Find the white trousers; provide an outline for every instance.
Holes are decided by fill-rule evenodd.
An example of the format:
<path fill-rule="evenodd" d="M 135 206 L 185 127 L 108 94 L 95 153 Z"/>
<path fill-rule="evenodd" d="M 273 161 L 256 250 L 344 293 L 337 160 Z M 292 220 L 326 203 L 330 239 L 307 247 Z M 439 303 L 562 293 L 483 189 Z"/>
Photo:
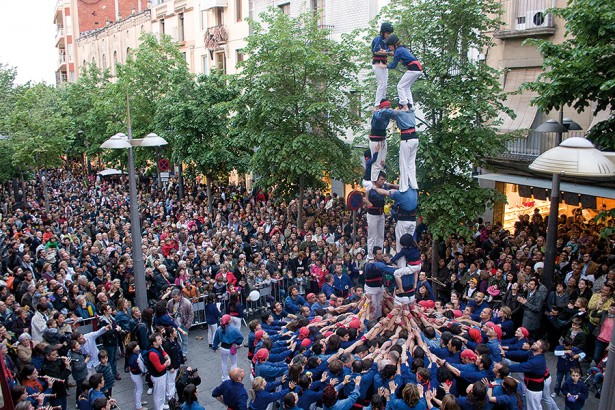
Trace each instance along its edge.
<path fill-rule="evenodd" d="M 366 190 L 366 195 L 368 194 L 369 190 L 371 190 L 373 186 L 373 185 L 372 181 L 362 180 L 362 185 Z"/>
<path fill-rule="evenodd" d="M 366 216 L 367 219 L 368 229 L 367 245 L 368 249 L 368 259 L 372 259 L 373 255 L 373 250 L 374 246 L 382 247 L 384 241 L 385 219 L 384 215 L 372 215 L 368 213 Z"/>
<path fill-rule="evenodd" d="M 379 106 L 381 100 L 386 98 L 387 87 L 388 81 L 388 70 L 384 64 L 382 65 L 373 64 L 372 69 L 374 73 L 377 85 L 374 106 Z"/>
<path fill-rule="evenodd" d="M 416 227 L 416 221 L 403 221 L 397 220 L 395 229 L 396 241 L 396 252 L 400 252 L 402 248 L 400 243 L 400 239 L 403 235 L 407 233 L 413 235 L 415 231 Z M 397 266 L 401 268 L 405 266 L 406 262 L 405 257 L 401 257 L 397 262 Z"/>
<path fill-rule="evenodd" d="M 213 342 L 216 330 L 217 330 L 218 326 L 217 324 L 208 324 L 208 344 L 212 346 Z"/>
<path fill-rule="evenodd" d="M 143 375 L 141 374 L 135 375 L 131 373 L 130 377 L 133 382 L 135 386 L 134 394 L 135 410 L 139 410 L 143 407 L 141 403 L 142 402 L 143 386 Z"/>
<path fill-rule="evenodd" d="M 394 277 L 400 277 L 408 275 L 418 274 L 419 273 L 421 269 L 421 265 L 419 264 L 417 265 L 409 265 L 395 270 L 394 275 Z"/>
<path fill-rule="evenodd" d="M 221 357 L 221 373 L 222 381 L 229 380 L 229 370 L 237 367 L 237 355 L 231 355 L 229 349 L 224 348 L 220 347 Z M 227 365 L 230 358 L 230 367 Z"/>
<path fill-rule="evenodd" d="M 231 320 L 230 324 L 235 327 L 241 331 L 242 320 L 238 317 L 231 316 Z"/>
<path fill-rule="evenodd" d="M 417 137 L 416 139 L 404 140 L 400 141 L 399 156 L 399 171 L 400 175 L 399 184 L 399 188 L 400 192 L 404 192 L 409 189 L 418 189 L 418 186 L 416 176 L 416 156 L 419 145 L 419 141 Z"/>
<path fill-rule="evenodd" d="M 541 401 L 542 396 L 543 392 L 541 391 L 534 391 L 528 390 L 525 384 L 523 384 L 525 395 L 527 410 L 542 410 Z"/>
<path fill-rule="evenodd" d="M 376 153 L 375 149 L 377 146 L 381 146 L 378 152 L 378 157 L 376 161 L 372 164 L 371 181 L 377 181 L 380 171 L 384 171 L 384 167 L 383 164 L 386 164 L 386 159 L 388 151 L 387 144 L 386 140 L 380 141 L 371 141 L 370 139 L 369 145 L 372 156 Z"/>
<path fill-rule="evenodd" d="M 406 71 L 406 72 L 399 81 L 397 87 L 398 94 L 399 98 L 399 104 L 403 105 L 408 104 L 414 105 L 413 97 L 412 96 L 411 87 L 418 79 L 422 75 L 422 71 Z"/>
<path fill-rule="evenodd" d="M 553 380 L 551 376 L 550 376 L 544 380 L 544 388 L 542 394 L 542 402 L 544 402 L 547 410 L 559 410 L 558 406 L 554 400 L 551 396 L 551 384 Z"/>
<path fill-rule="evenodd" d="M 166 391 L 165 389 L 166 397 L 167 401 L 175 396 L 176 390 L 176 385 L 175 383 L 177 374 L 177 370 L 173 369 L 169 369 L 167 372 Z"/>
<path fill-rule="evenodd" d="M 151 379 L 154 385 L 153 392 L 153 400 L 154 410 L 162 410 L 165 403 L 165 396 L 167 384 L 167 372 L 163 375 L 158 377 L 151 376 Z"/>
<path fill-rule="evenodd" d="M 373 312 L 369 319 L 379 319 L 382 315 L 382 307 L 384 296 L 384 287 L 372 287 L 365 285 L 365 294 L 368 295 L 371 301 L 371 307 L 370 312 Z"/>

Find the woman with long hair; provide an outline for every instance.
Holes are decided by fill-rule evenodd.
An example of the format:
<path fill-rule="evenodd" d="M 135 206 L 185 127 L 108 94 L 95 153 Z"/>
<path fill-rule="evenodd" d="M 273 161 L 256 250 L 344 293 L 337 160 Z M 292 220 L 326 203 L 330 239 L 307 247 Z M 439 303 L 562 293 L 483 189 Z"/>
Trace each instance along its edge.
<path fill-rule="evenodd" d="M 185 398 L 185 400 L 181 407 L 181 410 L 206 410 L 198 401 L 198 388 L 193 384 L 188 384 L 184 389 L 183 393 Z"/>
<path fill-rule="evenodd" d="M 493 389 L 489 388 L 487 391 L 487 395 L 488 399 L 491 403 L 495 403 L 499 407 L 508 410 L 523 410 L 523 403 L 520 395 L 518 392 L 518 382 L 513 378 L 507 375 L 502 382 L 503 394 L 493 396 Z"/>
<path fill-rule="evenodd" d="M 251 410 L 265 410 L 270 404 L 280 400 L 288 393 L 295 389 L 296 383 L 292 381 L 289 384 L 289 388 L 284 388 L 277 392 L 274 390 L 285 382 L 286 376 L 282 377 L 281 382 L 276 382 L 268 383 L 264 378 L 259 376 L 254 378 L 252 382 L 252 387 L 249 391 L 250 402 L 248 408 Z"/>
<path fill-rule="evenodd" d="M 457 398 L 457 403 L 461 410 L 482 410 L 486 407 L 487 403 L 487 391 L 485 385 L 480 381 L 478 381 L 473 384 L 469 385 L 466 391 L 468 396 Z"/>

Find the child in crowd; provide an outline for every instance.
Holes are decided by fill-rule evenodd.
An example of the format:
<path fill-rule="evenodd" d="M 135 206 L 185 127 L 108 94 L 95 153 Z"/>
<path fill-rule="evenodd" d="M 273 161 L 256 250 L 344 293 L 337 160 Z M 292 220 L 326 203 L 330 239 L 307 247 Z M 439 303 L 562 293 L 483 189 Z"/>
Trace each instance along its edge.
<path fill-rule="evenodd" d="M 565 410 L 582 410 L 585 402 L 588 397 L 588 390 L 586 384 L 581 379 L 581 371 L 579 367 L 570 368 L 570 378 L 566 381 L 561 390 L 565 397 Z"/>
<path fill-rule="evenodd" d="M 570 373 L 571 369 L 580 367 L 580 361 L 587 355 L 578 348 L 573 345 L 573 340 L 569 337 L 565 337 L 561 339 L 561 344 L 555 348 L 554 354 L 558 359 L 556 380 L 552 397 L 556 397 L 559 393 L 561 388 L 562 382 Z"/>
<path fill-rule="evenodd" d="M 98 355 L 100 363 L 96 368 L 96 372 L 102 374 L 104 378 L 104 386 L 102 391 L 109 399 L 112 394 L 112 389 L 115 381 L 115 377 L 112 370 L 111 366 L 109 363 L 109 356 L 106 350 L 101 350 Z"/>

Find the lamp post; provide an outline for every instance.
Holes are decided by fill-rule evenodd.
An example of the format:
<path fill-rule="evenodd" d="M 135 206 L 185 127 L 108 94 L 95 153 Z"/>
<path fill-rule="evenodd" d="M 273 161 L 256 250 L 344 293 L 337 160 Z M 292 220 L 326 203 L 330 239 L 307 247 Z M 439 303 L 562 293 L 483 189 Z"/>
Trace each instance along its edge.
<path fill-rule="evenodd" d="M 559 215 L 560 191 L 560 184 L 561 174 L 558 172 L 553 172 L 550 202 L 550 209 L 547 229 L 546 248 L 543 275 L 543 282 L 550 291 L 553 287 L 553 282 L 555 267 L 557 232 L 557 223 Z M 575 122 L 568 118 L 563 119 L 563 109 L 559 110 L 559 122 L 555 120 L 551 119 L 542 124 L 535 129 L 536 132 L 548 133 L 556 133 L 556 149 L 562 142 L 562 134 L 571 130 L 581 130 L 581 127 Z M 531 164 L 529 169 L 534 169 Z"/>
<path fill-rule="evenodd" d="M 133 259 L 133 273 L 135 280 L 135 297 L 137 306 L 142 310 L 148 307 L 147 292 L 144 267 L 141 226 L 140 222 L 136 182 L 136 177 L 133 152 L 133 147 L 137 146 L 142 147 L 152 147 L 166 145 L 167 141 L 155 134 L 151 133 L 142 139 L 132 139 L 132 131 L 130 123 L 130 110 L 128 105 L 127 120 L 128 135 L 121 133 L 116 134 L 100 145 L 103 149 L 128 149 L 129 197 L 130 207 L 131 232 Z"/>
<path fill-rule="evenodd" d="M 560 179 L 562 175 L 585 177 L 615 177 L 615 166 L 603 153 L 596 149 L 590 141 L 581 137 L 571 137 L 557 146 L 543 153 L 528 166 L 532 170 L 552 174 L 552 190 L 547 235 L 545 262 L 543 277 L 544 284 L 550 290 L 553 286 L 557 231 L 557 224 L 560 193 Z"/>

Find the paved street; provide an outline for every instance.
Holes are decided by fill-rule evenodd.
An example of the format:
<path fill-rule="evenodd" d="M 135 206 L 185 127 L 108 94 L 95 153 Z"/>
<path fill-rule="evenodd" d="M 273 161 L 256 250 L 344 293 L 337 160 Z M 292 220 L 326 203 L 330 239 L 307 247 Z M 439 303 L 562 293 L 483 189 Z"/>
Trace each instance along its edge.
<path fill-rule="evenodd" d="M 211 396 L 212 390 L 221 383 L 220 364 L 219 353 L 214 352 L 208 347 L 206 330 L 195 327 L 189 333 L 190 342 L 189 346 L 188 365 L 199 369 L 199 374 L 202 380 L 199 390 L 199 402 L 208 410 L 227 410 L 224 406 Z M 122 380 L 116 383 L 113 389 L 113 396 L 117 401 L 121 410 L 131 410 L 135 408 L 133 398 L 134 386 L 127 374 L 122 373 Z M 247 349 L 242 347 L 239 352 L 238 365 L 246 370 L 247 374 L 244 382 L 246 389 L 250 389 L 249 363 L 246 357 Z M 555 381 L 556 367 L 556 359 L 550 352 L 547 356 L 550 370 Z M 590 396 L 585 405 L 586 409 L 598 408 L 598 401 L 590 391 Z M 153 408 L 152 397 L 144 394 L 144 400 L 148 402 L 147 408 Z M 564 401 L 561 396 L 555 399 L 560 409 L 564 409 Z M 124 358 L 119 358 L 118 363 L 118 370 L 122 371 Z M 247 327 L 243 325 L 243 333 L 247 338 Z M 203 336 L 204 340 L 195 340 L 199 336 Z M 587 370 L 585 365 L 583 371 Z"/>
<path fill-rule="evenodd" d="M 198 369 L 202 382 L 199 388 L 199 402 L 208 410 L 227 410 L 224 406 L 211 396 L 212 390 L 221 383 L 220 362 L 220 354 L 215 352 L 208 347 L 207 338 L 207 331 L 197 326 L 191 329 L 189 333 L 189 352 L 187 365 Z M 116 399 L 121 410 L 130 410 L 135 409 L 133 396 L 134 392 L 134 385 L 130 379 L 128 374 L 123 373 L 123 368 L 124 358 L 119 358 L 118 363 L 118 369 L 122 376 L 122 380 L 117 382 L 113 389 L 113 397 Z M 250 386 L 249 371 L 250 367 L 247 358 L 247 349 L 243 347 L 239 350 L 238 359 L 238 365 L 246 370 L 247 374 L 244 382 L 248 390 Z M 152 397 L 144 394 L 143 399 L 149 403 L 145 406 L 151 409 L 153 408 Z M 243 325 L 243 332 L 247 339 L 247 327 Z M 202 336 L 204 340 L 196 340 L 197 336 Z"/>

